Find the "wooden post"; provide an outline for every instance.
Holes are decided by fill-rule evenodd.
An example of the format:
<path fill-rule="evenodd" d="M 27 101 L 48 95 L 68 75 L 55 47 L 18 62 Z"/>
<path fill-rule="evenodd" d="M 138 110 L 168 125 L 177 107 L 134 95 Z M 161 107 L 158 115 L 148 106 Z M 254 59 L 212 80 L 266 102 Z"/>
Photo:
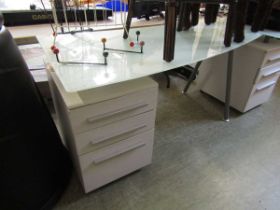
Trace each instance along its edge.
<path fill-rule="evenodd" d="M 249 0 L 239 0 L 237 4 L 236 19 L 236 21 L 234 29 L 234 41 L 239 43 L 243 41 L 245 37 L 244 32 L 244 30 L 246 22 L 247 10 L 248 10 Z"/>
<path fill-rule="evenodd" d="M 195 3 L 181 2 L 180 6 L 179 7 L 179 13 L 177 31 L 187 30 L 192 26 L 194 26 L 198 24 L 199 20 L 199 15 L 200 3 Z"/>
<path fill-rule="evenodd" d="M 182 31 L 184 23 L 184 20 L 186 19 L 184 19 L 186 15 L 185 14 L 185 4 L 187 3 L 183 2 L 180 2 L 179 9 L 178 22 L 177 31 L 180 31 L 178 32 Z"/>
<path fill-rule="evenodd" d="M 192 5 L 190 3 L 186 3 L 185 8 L 185 16 L 183 17 L 184 19 L 184 30 L 189 30 L 192 25 L 191 24 L 191 19 L 192 9 Z"/>
<path fill-rule="evenodd" d="M 205 22 L 208 26 L 209 25 L 212 23 L 216 22 L 217 14 L 218 16 L 219 7 L 220 7 L 219 3 L 209 3 L 211 4 L 206 4 L 205 9 Z"/>
<path fill-rule="evenodd" d="M 225 33 L 224 44 L 227 47 L 231 46 L 232 37 L 235 24 L 235 20 L 236 8 L 237 0 L 233 0 L 233 1 L 229 3 L 229 10 L 227 20 Z"/>
<path fill-rule="evenodd" d="M 200 3 L 196 3 L 192 4 L 192 26 L 196 26 L 197 25 L 199 21 L 199 17 Z"/>
<path fill-rule="evenodd" d="M 213 7 L 212 19 L 211 22 L 214 23 L 215 23 L 219 12 L 220 4 L 214 4 Z"/>
<path fill-rule="evenodd" d="M 260 30 L 264 29 L 265 26 L 268 20 L 270 13 L 272 9 L 273 0 L 260 0 L 258 3 L 258 4 L 254 18 L 252 24 L 251 30 L 252 32 L 256 32 Z"/>
<path fill-rule="evenodd" d="M 164 46 L 163 59 L 168 62 L 172 61 L 174 58 L 175 41 L 176 35 L 176 0 L 167 0 L 165 7 L 166 14 L 165 17 L 165 22 L 164 41 Z"/>
<path fill-rule="evenodd" d="M 268 24 L 269 18 L 271 14 L 273 8 L 273 4 L 274 0 L 267 0 L 267 4 L 266 6 L 264 15 L 262 23 L 260 27 L 260 30 L 264 30 L 266 25 Z"/>
<path fill-rule="evenodd" d="M 213 8 L 213 4 L 206 4 L 205 7 L 205 13 L 204 20 L 206 25 L 210 25 L 212 22 Z"/>

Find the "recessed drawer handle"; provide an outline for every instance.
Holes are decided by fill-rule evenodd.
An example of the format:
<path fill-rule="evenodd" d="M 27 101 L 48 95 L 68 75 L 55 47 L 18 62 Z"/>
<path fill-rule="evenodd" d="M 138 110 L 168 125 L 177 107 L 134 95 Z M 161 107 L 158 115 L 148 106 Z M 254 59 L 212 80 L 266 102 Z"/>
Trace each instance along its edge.
<path fill-rule="evenodd" d="M 142 126 L 138 126 L 133 128 L 128 131 L 122 132 L 116 132 L 112 134 L 108 137 L 99 139 L 94 141 L 91 141 L 91 144 L 96 144 L 104 141 L 111 140 L 109 139 L 120 137 L 120 136 L 135 132 L 136 131 L 144 128 L 148 126 L 144 125 L 140 125 Z"/>
<path fill-rule="evenodd" d="M 128 106 L 114 111 L 108 112 L 104 114 L 98 115 L 93 117 L 87 118 L 87 122 L 89 123 L 93 123 L 98 120 L 105 118 L 112 117 L 112 116 L 124 113 L 135 110 L 148 106 L 148 104 L 136 104 L 134 105 Z"/>
<path fill-rule="evenodd" d="M 273 56 L 272 56 L 267 60 L 270 61 L 274 61 L 280 59 L 280 52 L 279 52 Z"/>
<path fill-rule="evenodd" d="M 264 77 L 267 77 L 276 73 L 280 72 L 280 69 L 277 69 L 270 71 L 263 74 Z"/>
<path fill-rule="evenodd" d="M 96 157 L 93 161 L 95 164 L 99 164 L 105 161 L 120 155 L 135 149 L 142 147 L 146 145 L 145 143 L 138 143 L 138 144 L 126 147 L 127 148 L 121 149 L 105 156 L 104 154 L 104 156 Z"/>
<path fill-rule="evenodd" d="M 256 91 L 261 91 L 265 89 L 269 88 L 277 83 L 275 82 L 277 81 L 274 81 L 269 83 L 256 88 Z"/>
<path fill-rule="evenodd" d="M 268 63 L 273 63 L 271 62 L 275 63 L 279 61 L 280 61 L 280 54 L 278 54 L 278 55 L 268 59 L 267 62 Z"/>

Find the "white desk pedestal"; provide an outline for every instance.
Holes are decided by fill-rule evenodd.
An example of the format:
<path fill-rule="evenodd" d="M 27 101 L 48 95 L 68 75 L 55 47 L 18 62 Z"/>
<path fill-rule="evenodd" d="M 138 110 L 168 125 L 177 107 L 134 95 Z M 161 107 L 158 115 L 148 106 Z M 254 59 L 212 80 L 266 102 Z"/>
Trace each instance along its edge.
<path fill-rule="evenodd" d="M 154 131 L 154 126 L 156 110 L 158 88 L 157 83 L 147 77 L 139 79 L 79 92 L 66 92 L 56 75 L 50 68 L 48 72 L 50 86 L 55 106 L 56 111 L 63 134 L 63 138 L 71 152 L 72 158 L 75 163 L 75 168 L 80 178 L 83 188 L 86 193 L 96 189 L 117 179 L 151 163 L 152 158 Z"/>
<path fill-rule="evenodd" d="M 230 105 L 241 112 L 245 112 L 257 106 L 266 102 L 270 97 L 279 77 L 280 71 L 280 41 L 271 39 L 270 43 L 263 43 L 263 39 L 259 39 L 255 41 L 239 48 L 235 50 L 233 64 L 232 81 L 231 100 Z M 200 69 L 201 72 L 207 72 L 208 78 L 202 87 L 202 91 L 218 99 L 223 102 L 225 101 L 224 90 L 226 83 L 225 78 L 227 55 L 220 55 L 203 62 L 203 63 Z"/>

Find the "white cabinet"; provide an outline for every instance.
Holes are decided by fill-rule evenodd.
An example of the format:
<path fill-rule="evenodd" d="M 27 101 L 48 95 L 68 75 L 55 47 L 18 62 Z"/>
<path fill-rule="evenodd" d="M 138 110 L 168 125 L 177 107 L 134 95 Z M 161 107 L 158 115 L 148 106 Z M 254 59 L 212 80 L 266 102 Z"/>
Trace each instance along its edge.
<path fill-rule="evenodd" d="M 245 112 L 255 107 L 268 101 L 278 80 L 280 72 L 280 41 L 272 38 L 269 43 L 264 43 L 262 38 L 239 48 L 234 51 L 234 57 L 232 79 L 232 83 L 231 100 L 230 105 L 241 112 Z M 222 54 L 224 55 L 217 56 L 204 62 L 203 63 L 200 69 L 201 72 L 208 71 L 208 77 L 202 86 L 201 90 L 206 93 L 224 102 L 225 96 L 226 75 L 227 63 L 227 54 Z"/>
<path fill-rule="evenodd" d="M 62 131 L 63 138 L 70 151 L 75 164 L 75 168 L 78 173 L 85 192 L 89 192 L 143 167 L 151 163 L 152 159 L 154 128 L 157 100 L 158 84 L 148 77 L 84 91 L 71 93 L 66 92 L 56 75 L 50 68 L 48 71 L 49 81 L 54 102 L 59 121 Z"/>

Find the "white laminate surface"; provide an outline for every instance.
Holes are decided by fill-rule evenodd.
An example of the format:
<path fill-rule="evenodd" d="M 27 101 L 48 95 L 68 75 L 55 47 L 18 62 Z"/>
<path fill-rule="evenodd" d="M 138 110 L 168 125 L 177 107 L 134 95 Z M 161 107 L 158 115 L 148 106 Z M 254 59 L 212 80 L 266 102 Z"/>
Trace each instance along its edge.
<path fill-rule="evenodd" d="M 131 39 L 124 40 L 122 37 L 123 30 L 78 33 L 74 35 L 59 35 L 57 38 L 57 46 L 60 50 L 61 60 L 98 62 L 103 62 L 101 37 L 107 38 L 106 47 L 132 50 L 129 46 L 129 41 L 135 41 L 136 37 L 135 30 L 141 30 L 140 40 L 145 41 L 144 54 L 109 52 L 108 62 L 108 66 L 96 65 L 67 65 L 57 63 L 55 57 L 52 53 L 50 47 L 53 41 L 53 37 L 38 37 L 40 43 L 44 49 L 46 56 L 46 62 L 50 63 L 67 92 L 73 92 L 80 91 L 130 80 L 162 72 L 181 66 L 194 63 L 229 51 L 237 48 L 254 40 L 263 35 L 260 33 L 251 33 L 249 27 L 246 30 L 246 37 L 244 41 L 238 44 L 233 42 L 231 47 L 226 48 L 223 43 L 226 19 L 222 19 L 215 24 L 207 26 L 201 20 L 199 25 L 187 31 L 176 33 L 176 38 L 175 59 L 169 63 L 162 59 L 163 55 L 164 26 L 158 26 L 130 30 Z"/>

